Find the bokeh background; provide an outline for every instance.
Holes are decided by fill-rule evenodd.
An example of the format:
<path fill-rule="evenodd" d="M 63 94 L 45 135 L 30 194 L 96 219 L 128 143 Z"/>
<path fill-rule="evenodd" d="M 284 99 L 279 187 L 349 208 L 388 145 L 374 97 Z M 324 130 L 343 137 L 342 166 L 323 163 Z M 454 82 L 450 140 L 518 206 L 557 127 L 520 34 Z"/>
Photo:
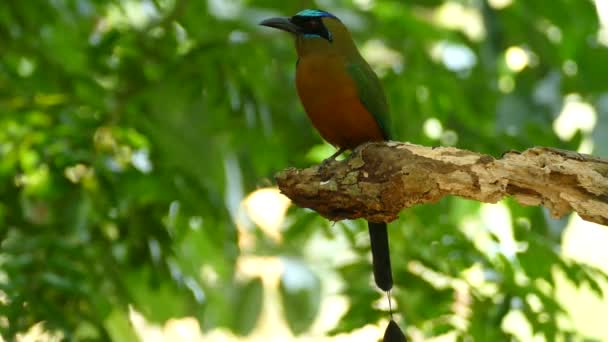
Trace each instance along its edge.
<path fill-rule="evenodd" d="M 73 340 L 166 341 L 376 341 L 388 321 L 386 297 L 372 285 L 368 236 L 362 221 L 329 223 L 313 212 L 295 207 L 274 188 L 273 173 L 290 166 L 306 168 L 334 152 L 311 127 L 296 96 L 294 85 L 295 52 L 289 35 L 256 25 L 262 18 L 293 14 L 305 8 L 320 8 L 336 14 L 349 26 L 361 51 L 382 79 L 390 104 L 396 139 L 432 146 L 455 146 L 493 155 L 540 145 L 608 156 L 608 0 L 321 0 L 317 1 L 239 0 L 31 0 L 0 3 L 0 331 L 5 341 Z M 433 204 L 407 209 L 390 227 L 395 287 L 393 295 L 397 319 L 414 341 L 608 340 L 608 301 L 601 295 L 608 290 L 608 228 L 584 222 L 575 215 L 556 221 L 543 208 L 523 207 L 508 199 L 492 206 L 454 197 Z"/>

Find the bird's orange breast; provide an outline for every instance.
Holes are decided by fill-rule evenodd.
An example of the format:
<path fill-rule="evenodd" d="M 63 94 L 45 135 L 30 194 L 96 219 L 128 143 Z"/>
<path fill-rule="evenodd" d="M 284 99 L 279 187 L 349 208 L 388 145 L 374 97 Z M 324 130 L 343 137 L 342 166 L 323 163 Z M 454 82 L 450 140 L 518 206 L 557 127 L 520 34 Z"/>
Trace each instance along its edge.
<path fill-rule="evenodd" d="M 385 140 L 382 130 L 372 114 L 364 107 L 359 98 L 354 80 L 348 75 L 345 60 L 339 56 L 310 55 L 300 58 L 297 68 L 296 77 L 297 91 L 305 110 L 313 125 L 324 139 L 336 147 L 351 149 L 365 142 Z"/>

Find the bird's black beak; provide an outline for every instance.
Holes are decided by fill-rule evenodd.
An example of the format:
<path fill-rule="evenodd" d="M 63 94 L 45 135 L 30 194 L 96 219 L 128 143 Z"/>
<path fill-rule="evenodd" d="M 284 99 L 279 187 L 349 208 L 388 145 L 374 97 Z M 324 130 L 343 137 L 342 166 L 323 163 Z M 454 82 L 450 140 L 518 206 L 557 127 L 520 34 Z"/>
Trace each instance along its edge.
<path fill-rule="evenodd" d="M 275 18 L 270 18 L 262 21 L 259 25 L 275 28 L 292 33 L 297 34 L 299 33 L 300 29 L 298 26 L 291 22 L 290 18 L 284 17 L 277 17 Z"/>

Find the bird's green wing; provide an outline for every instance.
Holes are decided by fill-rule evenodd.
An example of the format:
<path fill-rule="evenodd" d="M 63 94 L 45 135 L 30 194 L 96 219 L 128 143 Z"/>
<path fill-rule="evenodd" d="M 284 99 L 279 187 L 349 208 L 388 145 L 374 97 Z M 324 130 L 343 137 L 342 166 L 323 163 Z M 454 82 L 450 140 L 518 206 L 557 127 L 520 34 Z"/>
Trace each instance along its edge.
<path fill-rule="evenodd" d="M 373 116 L 383 131 L 385 139 L 389 140 L 391 135 L 390 130 L 389 113 L 388 104 L 380 81 L 370 66 L 363 60 L 359 62 L 354 62 L 347 65 L 347 72 L 354 80 L 357 86 L 358 95 L 361 102 L 365 107 Z"/>

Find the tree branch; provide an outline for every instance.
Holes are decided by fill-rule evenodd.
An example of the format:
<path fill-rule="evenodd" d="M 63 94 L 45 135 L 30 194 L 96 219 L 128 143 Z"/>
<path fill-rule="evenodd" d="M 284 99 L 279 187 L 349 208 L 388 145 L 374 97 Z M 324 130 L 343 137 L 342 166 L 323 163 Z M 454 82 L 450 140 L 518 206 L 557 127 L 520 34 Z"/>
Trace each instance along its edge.
<path fill-rule="evenodd" d="M 290 168 L 276 174 L 277 183 L 282 192 L 300 207 L 311 208 L 330 220 L 354 219 L 362 217 L 375 222 L 389 222 L 396 219 L 401 210 L 417 204 L 436 202 L 446 195 L 454 195 L 483 202 L 494 203 L 506 196 L 511 196 L 522 205 L 542 205 L 548 208 L 554 217 L 560 217 L 575 210 L 583 219 L 608 226 L 608 161 L 574 152 L 542 147 L 531 148 L 521 153 L 512 151 L 506 153 L 499 159 L 469 151 L 448 147 L 431 148 L 407 143 L 388 142 L 366 144 L 359 147 L 345 161 L 334 161 L 324 166 L 315 166 L 301 170 Z"/>

